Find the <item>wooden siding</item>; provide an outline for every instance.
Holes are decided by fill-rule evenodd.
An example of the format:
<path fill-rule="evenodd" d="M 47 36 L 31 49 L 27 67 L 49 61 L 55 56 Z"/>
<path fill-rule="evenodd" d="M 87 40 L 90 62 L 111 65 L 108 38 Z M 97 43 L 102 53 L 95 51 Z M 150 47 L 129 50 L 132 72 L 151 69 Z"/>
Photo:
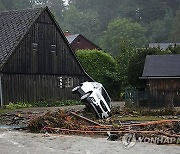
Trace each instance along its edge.
<path fill-rule="evenodd" d="M 73 87 L 84 81 L 91 81 L 90 77 L 86 74 L 78 62 L 74 54 L 68 44 L 65 38 L 59 29 L 56 25 L 53 19 L 46 8 L 30 28 L 28 32 L 4 65 L 1 73 L 2 85 L 3 105 L 7 104 L 10 102 L 16 102 L 21 101 L 26 102 L 46 100 L 52 100 L 77 99 L 77 96 L 72 94 L 71 91 L 72 87 L 60 87 L 59 84 L 60 76 L 64 79 L 69 77 L 73 79 Z"/>
<path fill-rule="evenodd" d="M 101 49 L 94 44 L 92 43 L 91 42 L 80 35 L 71 43 L 72 50 L 73 49 L 75 51 L 79 49 Z"/>
<path fill-rule="evenodd" d="M 77 95 L 73 95 L 71 91 L 72 87 L 67 88 L 65 87 L 60 88 L 59 83 L 59 75 L 33 75 L 13 74 L 3 74 L 2 77 L 3 100 L 4 104 L 6 104 L 9 102 L 16 102 L 20 101 L 27 102 L 37 101 L 48 100 L 65 100 L 69 99 L 69 100 L 78 98 Z M 85 81 L 86 80 L 83 76 L 79 77 L 71 76 L 73 79 L 73 86 L 77 85 L 81 82 Z M 70 76 L 60 76 L 64 78 L 69 77 Z"/>
<path fill-rule="evenodd" d="M 149 85 L 148 83 L 149 89 L 149 105 L 152 106 L 159 106 L 163 107 L 168 106 L 172 107 L 173 106 L 180 106 L 180 79 L 156 79 L 152 80 L 149 80 Z"/>
<path fill-rule="evenodd" d="M 52 19 L 51 19 L 49 14 L 45 11 L 46 12 L 42 13 L 34 24 L 30 29 L 28 33 L 23 40 L 14 53 L 10 58 L 4 67 L 3 70 L 4 73 L 27 74 L 53 74 L 76 75 L 84 75 L 83 71 L 67 43 Z M 56 52 L 51 52 L 51 45 L 56 45 Z M 33 51 L 33 43 L 37 43 L 37 51 Z"/>

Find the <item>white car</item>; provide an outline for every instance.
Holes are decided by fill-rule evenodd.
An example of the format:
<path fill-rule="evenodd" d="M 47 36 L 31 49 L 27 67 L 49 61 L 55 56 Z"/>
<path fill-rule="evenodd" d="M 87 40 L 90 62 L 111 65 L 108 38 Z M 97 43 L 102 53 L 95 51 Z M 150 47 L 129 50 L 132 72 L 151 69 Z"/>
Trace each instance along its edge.
<path fill-rule="evenodd" d="M 89 107 L 90 106 L 92 107 L 97 115 L 98 118 L 108 118 L 110 114 L 111 109 L 111 100 L 109 96 L 104 87 L 100 83 L 96 82 L 86 82 L 82 83 L 78 86 L 72 89 L 72 92 L 80 94 L 81 100 L 86 103 L 84 104 Z"/>

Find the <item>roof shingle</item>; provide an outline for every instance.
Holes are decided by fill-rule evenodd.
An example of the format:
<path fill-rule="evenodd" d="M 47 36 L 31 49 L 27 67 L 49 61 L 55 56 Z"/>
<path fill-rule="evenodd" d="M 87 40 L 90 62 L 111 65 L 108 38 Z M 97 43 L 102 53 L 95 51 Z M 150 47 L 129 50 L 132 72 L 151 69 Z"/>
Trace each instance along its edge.
<path fill-rule="evenodd" d="M 148 55 L 146 58 L 146 59 L 142 76 L 142 78 L 153 78 L 157 77 L 162 78 L 180 77 L 180 54 L 176 54 L 174 55 Z"/>
<path fill-rule="evenodd" d="M 16 46 L 20 41 L 25 34 L 29 29 L 31 25 L 40 14 L 41 13 L 43 9 L 41 8 L 36 8 L 34 9 L 29 9 L 17 11 L 13 11 L 3 12 L 0 13 L 0 64 L 4 63 L 7 59 L 10 54 L 11 56 L 11 54 Z"/>
<path fill-rule="evenodd" d="M 81 34 L 72 34 L 74 35 L 70 35 L 66 36 L 67 39 L 70 44 Z"/>

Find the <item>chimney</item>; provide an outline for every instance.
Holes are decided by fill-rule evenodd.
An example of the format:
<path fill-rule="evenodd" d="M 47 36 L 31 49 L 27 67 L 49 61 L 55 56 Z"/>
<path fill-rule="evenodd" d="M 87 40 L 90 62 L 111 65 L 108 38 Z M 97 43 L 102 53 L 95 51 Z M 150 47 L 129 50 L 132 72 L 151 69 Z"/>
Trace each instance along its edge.
<path fill-rule="evenodd" d="M 71 34 L 67 29 L 64 33 L 65 37 L 66 36 L 72 35 Z"/>

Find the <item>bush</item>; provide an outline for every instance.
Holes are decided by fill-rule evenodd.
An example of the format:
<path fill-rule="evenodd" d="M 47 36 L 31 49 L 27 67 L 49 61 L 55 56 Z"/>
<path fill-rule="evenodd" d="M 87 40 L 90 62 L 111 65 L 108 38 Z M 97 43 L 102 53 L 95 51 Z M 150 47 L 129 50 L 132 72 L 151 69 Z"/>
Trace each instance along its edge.
<path fill-rule="evenodd" d="M 75 53 L 77 53 L 77 56 L 82 65 L 90 76 L 96 81 L 102 83 L 112 98 L 117 98 L 120 93 L 121 85 L 120 76 L 118 72 L 118 64 L 116 60 L 109 54 L 102 51 L 96 50 L 79 50 Z"/>
<path fill-rule="evenodd" d="M 61 101 L 43 101 L 31 102 L 30 104 L 34 107 L 55 107 L 64 106 L 79 105 L 84 104 L 82 102 L 74 100 L 63 100 Z"/>
<path fill-rule="evenodd" d="M 41 101 L 26 103 L 24 102 L 10 103 L 4 107 L 6 108 L 4 109 L 9 109 L 11 110 L 23 108 L 36 107 L 53 107 L 68 106 L 75 105 L 79 105 L 83 104 L 82 102 L 74 100 L 63 100 L 61 101 Z"/>
<path fill-rule="evenodd" d="M 22 108 L 27 108 L 32 107 L 32 105 L 28 103 L 22 102 L 19 102 L 15 103 L 10 103 L 4 107 L 7 109 L 11 109 L 10 110 Z"/>

